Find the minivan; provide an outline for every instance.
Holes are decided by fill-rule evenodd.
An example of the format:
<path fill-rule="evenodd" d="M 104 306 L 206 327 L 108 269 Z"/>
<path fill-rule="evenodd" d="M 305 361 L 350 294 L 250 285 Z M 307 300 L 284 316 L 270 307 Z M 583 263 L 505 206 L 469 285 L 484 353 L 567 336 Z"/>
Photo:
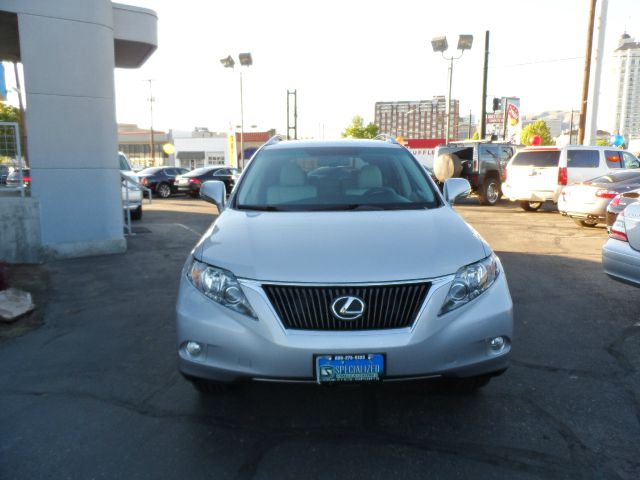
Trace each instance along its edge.
<path fill-rule="evenodd" d="M 502 185 L 503 195 L 513 201 L 518 201 L 521 207 L 528 212 L 538 210 L 544 202 L 550 201 L 556 204 L 564 186 L 589 180 L 602 175 L 611 170 L 639 168 L 640 163 L 634 155 L 628 152 L 614 147 L 569 145 L 562 147 L 528 147 L 518 152 L 507 165 L 506 178 Z"/>

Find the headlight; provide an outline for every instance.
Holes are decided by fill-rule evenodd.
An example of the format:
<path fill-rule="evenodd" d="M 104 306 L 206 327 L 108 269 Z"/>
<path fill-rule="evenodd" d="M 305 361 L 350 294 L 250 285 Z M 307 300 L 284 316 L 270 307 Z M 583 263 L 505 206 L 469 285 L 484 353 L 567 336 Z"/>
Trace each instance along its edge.
<path fill-rule="evenodd" d="M 495 255 L 491 254 L 490 256 L 476 263 L 462 267 L 457 272 L 446 297 L 439 314 L 443 314 L 455 309 L 467 303 L 475 298 L 485 291 L 493 284 L 499 273 L 498 261 Z"/>
<path fill-rule="evenodd" d="M 205 264 L 194 259 L 187 273 L 188 277 L 194 286 L 213 301 L 233 310 L 257 319 L 257 316 L 251 307 L 242 290 L 239 283 L 236 278 L 231 272 Z"/>

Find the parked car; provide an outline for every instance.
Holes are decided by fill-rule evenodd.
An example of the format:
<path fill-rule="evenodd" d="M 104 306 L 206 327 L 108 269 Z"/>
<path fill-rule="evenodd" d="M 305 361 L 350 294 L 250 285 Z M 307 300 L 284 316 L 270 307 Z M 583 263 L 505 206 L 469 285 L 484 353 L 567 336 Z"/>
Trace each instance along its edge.
<path fill-rule="evenodd" d="M 635 156 L 628 152 L 608 147 L 570 145 L 562 147 L 528 147 L 518 152 L 511 160 L 507 166 L 506 179 L 502 186 L 503 194 L 513 201 L 518 201 L 521 207 L 527 211 L 534 211 L 539 209 L 543 203 L 548 201 L 557 203 L 563 188 L 569 185 L 586 181 L 605 174 L 611 170 L 639 168 L 640 162 Z"/>
<path fill-rule="evenodd" d="M 161 167 L 149 167 L 138 172 L 137 175 L 140 180 L 141 185 L 148 188 L 157 195 L 162 198 L 167 198 L 172 194 L 177 193 L 178 189 L 175 185 L 175 179 L 177 175 L 182 175 L 188 172 L 188 169 L 180 167 L 175 167 L 163 166 Z"/>
<path fill-rule="evenodd" d="M 436 147 L 434 157 L 433 172 L 439 182 L 444 182 L 447 178 L 461 177 L 469 181 L 474 192 L 478 194 L 481 203 L 485 205 L 495 205 L 502 195 L 501 185 L 504 180 L 506 165 L 515 152 L 517 147 L 509 143 L 475 142 L 456 142 Z"/>
<path fill-rule="evenodd" d="M 604 175 L 585 182 L 564 187 L 558 200 L 558 209 L 561 214 L 572 218 L 580 226 L 593 227 L 600 223 L 606 223 L 606 208 L 614 198 L 621 193 L 640 188 L 640 169 L 612 171 Z"/>
<path fill-rule="evenodd" d="M 622 193 L 614 197 L 607 207 L 606 214 L 606 218 L 607 228 L 610 229 L 615 222 L 619 213 L 625 209 L 629 205 L 633 203 L 640 202 L 640 189 Z"/>
<path fill-rule="evenodd" d="M 20 169 L 16 168 L 13 172 L 8 175 L 6 181 L 6 187 L 20 187 Z M 22 169 L 22 178 L 23 184 L 25 188 L 29 188 L 31 183 L 31 176 L 29 167 Z"/>
<path fill-rule="evenodd" d="M 470 391 L 481 387 L 508 368 L 512 337 L 512 302 L 501 263 L 483 239 L 449 205 L 471 191 L 468 181 L 458 178 L 446 180 L 442 194 L 410 152 L 394 140 L 286 141 L 273 138 L 257 151 L 226 204 L 226 185 L 219 181 L 205 181 L 199 195 L 218 206 L 219 216 L 188 257 L 181 275 L 177 304 L 177 346 L 180 372 L 201 392 L 221 390 L 229 383 L 251 380 L 314 382 L 321 384 L 438 378 L 455 390 Z"/>
<path fill-rule="evenodd" d="M 227 195 L 230 194 L 241 172 L 237 168 L 208 166 L 195 169 L 185 174 L 176 176 L 175 182 L 178 192 L 186 193 L 194 197 L 198 196 L 203 182 L 211 180 L 218 180 L 223 182 L 227 190 Z"/>
<path fill-rule="evenodd" d="M 9 166 L 5 165 L 0 165 L 0 185 L 2 185 L 6 184 L 6 181 L 8 176 L 11 172 Z"/>
<path fill-rule="evenodd" d="M 142 217 L 142 206 L 143 194 L 142 190 L 138 185 L 139 181 L 137 175 L 135 174 L 127 157 L 124 153 L 120 152 L 118 155 L 119 158 L 120 172 L 126 176 L 129 181 L 122 179 L 122 199 L 124 211 L 129 210 L 132 220 L 140 220 Z"/>
<path fill-rule="evenodd" d="M 615 280 L 640 287 L 640 203 L 633 203 L 620 212 L 609 233 L 609 238 L 602 249 L 602 261 L 605 273 Z"/>

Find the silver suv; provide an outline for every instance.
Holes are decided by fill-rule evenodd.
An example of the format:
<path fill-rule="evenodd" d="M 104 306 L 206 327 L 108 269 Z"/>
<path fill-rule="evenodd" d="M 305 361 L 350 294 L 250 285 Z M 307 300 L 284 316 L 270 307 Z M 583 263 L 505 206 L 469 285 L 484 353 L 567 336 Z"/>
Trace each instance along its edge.
<path fill-rule="evenodd" d="M 177 306 L 177 342 L 180 372 L 201 392 L 217 391 L 230 383 L 248 380 L 331 383 L 437 379 L 454 390 L 472 391 L 507 369 L 512 337 L 512 303 L 502 265 L 486 242 L 458 216 L 449 203 L 470 192 L 468 181 L 454 178 L 445 182 L 443 195 L 409 151 L 392 140 L 346 140 L 333 142 L 279 141 L 273 138 L 254 155 L 225 206 L 225 187 L 221 181 L 204 182 L 200 196 L 216 204 L 221 213 L 193 250 L 182 270 Z"/>

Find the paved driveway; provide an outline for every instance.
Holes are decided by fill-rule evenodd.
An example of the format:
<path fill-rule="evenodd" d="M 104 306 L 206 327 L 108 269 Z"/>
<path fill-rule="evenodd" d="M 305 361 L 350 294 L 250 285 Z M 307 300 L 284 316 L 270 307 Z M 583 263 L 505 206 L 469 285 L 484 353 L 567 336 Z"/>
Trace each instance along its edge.
<path fill-rule="evenodd" d="M 202 398 L 176 373 L 173 311 L 180 268 L 191 247 L 212 220 L 213 207 L 196 200 L 174 198 L 148 206 L 125 255 L 79 259 L 46 265 L 50 286 L 43 326 L 18 338 L 0 341 L 0 479 L 79 478 L 188 478 L 192 479 L 411 478 L 638 478 L 640 470 L 640 290 L 610 281 L 601 271 L 599 250 L 606 237 L 605 229 L 580 229 L 554 212 L 526 213 L 504 202 L 492 209 L 468 201 L 457 209 L 495 248 L 505 265 L 515 305 L 516 325 L 512 368 L 475 396 L 446 396 L 424 387 L 401 386 L 327 388 L 254 384 L 227 395 Z"/>

